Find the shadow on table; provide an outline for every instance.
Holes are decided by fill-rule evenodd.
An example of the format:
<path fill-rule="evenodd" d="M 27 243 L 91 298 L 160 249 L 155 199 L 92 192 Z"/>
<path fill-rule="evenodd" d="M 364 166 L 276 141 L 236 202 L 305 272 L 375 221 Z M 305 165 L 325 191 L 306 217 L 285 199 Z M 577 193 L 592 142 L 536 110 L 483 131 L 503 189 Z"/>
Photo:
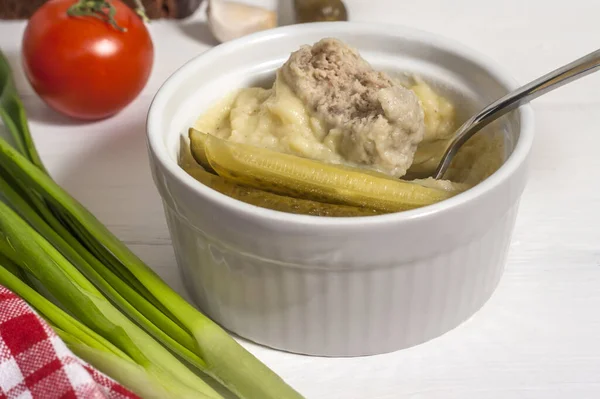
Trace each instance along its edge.
<path fill-rule="evenodd" d="M 11 51 L 2 51 L 7 60 L 11 68 L 14 80 L 15 80 L 16 86 L 19 92 L 22 92 L 30 88 L 29 83 L 24 73 L 22 66 L 21 60 L 21 56 L 19 52 Z"/>
<path fill-rule="evenodd" d="M 190 38 L 203 44 L 210 46 L 215 46 L 219 44 L 211 32 L 207 22 L 203 21 L 190 21 L 192 22 L 183 23 L 179 25 L 180 31 Z"/>
<path fill-rule="evenodd" d="M 28 118 L 31 122 L 35 122 L 47 125 L 58 126 L 73 126 L 80 125 L 83 129 L 88 122 L 75 120 L 64 115 L 56 111 L 47 105 L 41 98 L 34 94 L 21 96 Z"/>

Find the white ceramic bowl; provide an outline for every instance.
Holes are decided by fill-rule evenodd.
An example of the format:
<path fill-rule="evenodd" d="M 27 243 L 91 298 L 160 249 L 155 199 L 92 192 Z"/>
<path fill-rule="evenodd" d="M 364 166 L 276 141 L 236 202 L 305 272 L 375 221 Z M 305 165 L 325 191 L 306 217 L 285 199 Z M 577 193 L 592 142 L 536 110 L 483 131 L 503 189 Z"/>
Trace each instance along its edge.
<path fill-rule="evenodd" d="M 175 252 L 186 286 L 200 308 L 221 325 L 243 337 L 268 346 L 298 353 L 329 356 L 353 356 L 383 353 L 416 345 L 445 333 L 473 315 L 491 296 L 502 274 L 520 197 L 526 181 L 526 165 L 533 137 L 533 111 L 526 106 L 504 118 L 501 128 L 505 130 L 508 146 L 506 162 L 495 174 L 474 188 L 447 201 L 407 212 L 362 218 L 323 218 L 282 213 L 245 204 L 205 187 L 184 172 L 176 163 L 179 136 L 214 102 L 236 88 L 273 80 L 274 72 L 296 48 L 326 37 L 337 37 L 360 51 L 377 69 L 416 72 L 459 105 L 463 117 L 518 86 L 498 65 L 457 43 L 430 34 L 401 27 L 343 23 L 324 23 L 290 26 L 253 35 L 217 47 L 194 58 L 170 77 L 157 94 L 147 118 L 148 141 L 153 175 L 163 201 Z"/>

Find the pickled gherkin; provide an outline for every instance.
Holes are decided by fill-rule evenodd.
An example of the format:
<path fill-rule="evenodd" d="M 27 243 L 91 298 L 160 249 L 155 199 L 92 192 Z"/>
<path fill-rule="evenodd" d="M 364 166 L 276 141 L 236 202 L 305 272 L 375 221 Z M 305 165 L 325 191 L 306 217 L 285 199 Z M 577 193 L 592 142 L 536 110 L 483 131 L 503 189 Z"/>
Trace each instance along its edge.
<path fill-rule="evenodd" d="M 191 152 L 194 158 L 193 159 L 206 171 L 215 173 L 207 159 L 205 153 L 204 142 L 205 142 L 201 133 L 190 127 L 189 132 Z"/>
<path fill-rule="evenodd" d="M 203 184 L 223 194 L 249 204 L 282 212 L 318 216 L 341 217 L 372 216 L 382 213 L 375 210 L 365 208 L 324 203 L 283 196 L 236 184 L 222 177 L 207 172 L 198 164 L 190 151 L 190 147 L 182 139 L 179 158 L 179 165 L 191 176 Z M 201 147 L 193 145 L 196 140 L 192 140 L 192 149 L 197 150 Z M 190 135 L 197 138 L 198 136 Z"/>
<path fill-rule="evenodd" d="M 222 177 L 239 184 L 285 196 L 333 204 L 370 208 L 382 212 L 394 212 L 412 209 L 436 203 L 449 198 L 462 191 L 460 187 L 456 189 L 444 189 L 421 185 L 416 182 L 404 181 L 388 177 L 382 174 L 368 173 L 361 169 L 347 166 L 329 164 L 248 145 L 226 141 L 211 135 L 192 132 L 191 136 L 193 140 L 203 140 L 204 154 L 213 169 Z"/>

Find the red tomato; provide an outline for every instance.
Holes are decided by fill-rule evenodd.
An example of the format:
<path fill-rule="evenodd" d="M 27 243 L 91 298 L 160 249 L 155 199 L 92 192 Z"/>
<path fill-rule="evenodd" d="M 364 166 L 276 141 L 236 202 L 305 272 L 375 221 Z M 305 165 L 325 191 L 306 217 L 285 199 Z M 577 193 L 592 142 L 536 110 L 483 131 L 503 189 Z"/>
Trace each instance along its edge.
<path fill-rule="evenodd" d="M 148 31 L 142 19 L 131 9 L 119 0 L 110 0 L 116 11 L 115 18 L 117 25 L 127 31 L 120 31 L 105 21 L 89 16 L 68 16 L 67 11 L 78 0 L 50 0 L 38 9 L 29 21 L 23 37 L 23 63 L 26 75 L 34 89 L 48 105 L 60 112 L 75 118 L 89 120 L 105 118 L 114 115 L 136 98 L 147 82 L 152 68 L 154 53 L 153 45 Z"/>

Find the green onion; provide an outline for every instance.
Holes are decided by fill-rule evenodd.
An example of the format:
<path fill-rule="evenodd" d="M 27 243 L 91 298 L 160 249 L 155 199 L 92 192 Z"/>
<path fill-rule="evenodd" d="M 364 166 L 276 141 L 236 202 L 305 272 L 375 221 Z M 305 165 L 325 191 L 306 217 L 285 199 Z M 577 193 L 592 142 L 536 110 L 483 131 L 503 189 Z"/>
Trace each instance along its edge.
<path fill-rule="evenodd" d="M 83 323 L 111 342 L 149 372 L 175 384 L 194 389 L 210 398 L 218 398 L 222 397 L 164 348 L 120 312 L 66 259 L 47 241 L 5 204 L 0 201 L 0 251 L 20 267 L 26 270 L 38 279 L 65 308 Z"/>
<path fill-rule="evenodd" d="M 7 205 L 0 202 L 0 256 L 0 263 L 7 268 L 0 268 L 0 283 L 14 283 L 13 278 L 20 282 L 17 292 L 45 317 L 74 352 L 127 385 L 132 385 L 148 379 L 147 387 L 157 383 L 165 388 L 165 396 L 218 398 L 223 397 L 194 373 L 199 370 L 218 381 L 242 399 L 289 399 L 302 397 L 278 376 L 230 337 L 224 330 L 192 306 L 162 280 L 88 211 L 52 180 L 41 161 L 30 134 L 24 110 L 15 89 L 8 64 L 0 51 L 0 117 L 10 132 L 15 146 L 0 138 L 0 191 Z M 57 316 L 59 308 L 51 304 L 53 300 L 73 317 L 70 324 Z M 120 366 L 126 375 L 117 374 Z M 144 397 L 156 397 L 145 391 Z"/>
<path fill-rule="evenodd" d="M 18 266 L 5 258 L 0 258 L 0 283 L 4 286 L 18 295 L 27 302 L 32 307 L 49 323 L 56 329 L 60 329 L 65 332 L 69 331 L 72 336 L 77 336 L 81 343 L 101 349 L 110 352 L 114 355 L 126 359 L 130 359 L 127 355 L 102 337 L 78 321 L 38 293 L 32 288 L 18 278 Z"/>
<path fill-rule="evenodd" d="M 201 399 L 208 397 L 200 395 L 197 391 L 189 389 L 185 387 L 165 387 L 157 384 L 156 377 L 152 375 L 132 361 L 127 361 L 113 355 L 109 352 L 83 344 L 74 337 L 56 330 L 59 336 L 77 356 L 91 364 L 107 375 L 117 380 L 121 380 L 124 385 L 131 387 L 134 392 L 140 396 L 147 399 L 162 399 L 166 398 L 187 399 Z"/>
<path fill-rule="evenodd" d="M 122 281 L 100 262 L 90 254 L 61 226 L 61 235 L 51 228 L 18 194 L 4 179 L 0 176 L 0 192 L 2 192 L 6 202 L 26 221 L 58 250 L 81 272 L 116 306 L 147 331 L 171 350 L 184 359 L 200 368 L 204 368 L 205 364 L 200 357 L 193 353 L 195 349 L 195 341 L 188 333 L 157 309 L 143 297 Z M 69 243 L 65 241 L 62 237 L 69 239 Z M 85 260 L 79 253 L 85 254 Z"/>
<path fill-rule="evenodd" d="M 44 171 L 46 171 L 42 163 L 31 137 L 24 108 L 16 90 L 10 66 L 0 50 L 0 117 L 4 122 L 12 136 L 16 148 L 36 165 Z"/>
<path fill-rule="evenodd" d="M 163 398 L 200 397 L 196 391 L 173 384 L 166 387 L 158 383 L 157 379 L 142 367 L 135 363 L 131 358 L 108 341 L 57 307 L 19 279 L 14 273 L 14 264 L 5 268 L 6 259 L 0 259 L 0 283 L 24 299 L 51 325 L 54 330 L 73 352 L 86 361 L 95 365 L 99 370 L 116 379 L 121 379 L 131 390 L 145 398 Z"/>

